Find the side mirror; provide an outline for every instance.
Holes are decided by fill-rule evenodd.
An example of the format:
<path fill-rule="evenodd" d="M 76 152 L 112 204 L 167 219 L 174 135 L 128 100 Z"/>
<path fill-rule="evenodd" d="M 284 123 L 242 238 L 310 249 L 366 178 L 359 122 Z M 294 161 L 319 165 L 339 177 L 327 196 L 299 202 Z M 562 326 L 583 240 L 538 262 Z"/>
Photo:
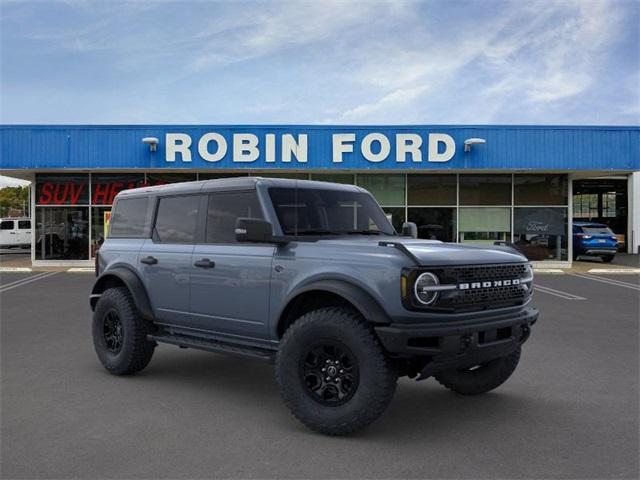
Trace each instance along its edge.
<path fill-rule="evenodd" d="M 239 242 L 270 243 L 273 241 L 273 233 L 272 224 L 265 220 L 253 218 L 241 218 L 243 217 L 237 219 L 235 229 L 236 240 Z"/>
<path fill-rule="evenodd" d="M 404 222 L 402 226 L 402 236 L 406 237 L 417 238 L 418 234 L 418 232 L 417 225 L 413 222 Z"/>

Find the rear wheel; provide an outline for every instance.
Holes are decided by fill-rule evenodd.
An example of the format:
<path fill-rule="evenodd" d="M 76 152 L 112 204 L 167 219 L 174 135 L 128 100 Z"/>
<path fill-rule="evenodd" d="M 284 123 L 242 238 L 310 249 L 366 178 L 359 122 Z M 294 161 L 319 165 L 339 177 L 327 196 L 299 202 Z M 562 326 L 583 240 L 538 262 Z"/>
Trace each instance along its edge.
<path fill-rule="evenodd" d="M 457 393 L 464 395 L 475 395 L 485 393 L 494 389 L 501 385 L 510 377 L 517 367 L 521 353 L 521 349 L 519 347 L 516 351 L 509 355 L 492 360 L 484 364 L 465 369 L 446 371 L 434 375 L 435 379 L 441 384 L 447 388 Z"/>
<path fill-rule="evenodd" d="M 358 314 L 350 309 L 333 307 L 316 310 L 301 316 L 284 334 L 276 360 L 276 376 L 284 401 L 295 417 L 312 430 L 329 435 L 345 435 L 362 429 L 378 418 L 385 410 L 393 397 L 397 381 L 397 373 L 385 355 L 373 333 Z"/>
<path fill-rule="evenodd" d="M 602 256 L 601 258 L 604 263 L 611 263 L 615 256 L 616 255 L 604 255 L 606 256 Z"/>
<path fill-rule="evenodd" d="M 151 359 L 155 348 L 155 342 L 148 341 L 146 337 L 150 330 L 150 323 L 139 315 L 129 292 L 125 287 L 109 288 L 102 294 L 95 307 L 92 324 L 92 330 L 94 347 L 98 357 L 104 367 L 111 373 L 117 375 L 129 375 L 140 371 L 145 368 Z"/>

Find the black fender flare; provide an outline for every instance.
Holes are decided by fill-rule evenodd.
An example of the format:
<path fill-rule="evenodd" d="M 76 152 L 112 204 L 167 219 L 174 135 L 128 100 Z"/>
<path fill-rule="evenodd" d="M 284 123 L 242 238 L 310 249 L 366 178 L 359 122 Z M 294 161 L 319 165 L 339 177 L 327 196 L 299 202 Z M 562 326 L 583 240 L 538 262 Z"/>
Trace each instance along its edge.
<path fill-rule="evenodd" d="M 376 299 L 363 289 L 355 284 L 342 280 L 332 280 L 328 279 L 315 281 L 296 289 L 289 294 L 283 303 L 284 305 L 278 315 L 278 325 L 284 313 L 296 297 L 306 292 L 317 290 L 326 291 L 337 295 L 343 298 L 354 306 L 364 317 L 369 322 L 379 324 L 389 324 L 391 321 L 389 316 Z"/>
<path fill-rule="evenodd" d="M 90 304 L 93 311 L 99 298 L 111 281 L 116 279 L 125 285 L 131 294 L 138 312 L 147 320 L 153 320 L 154 317 L 148 295 L 142 281 L 136 273 L 130 269 L 125 267 L 114 267 L 100 275 L 96 281 L 92 289 L 90 299 Z"/>

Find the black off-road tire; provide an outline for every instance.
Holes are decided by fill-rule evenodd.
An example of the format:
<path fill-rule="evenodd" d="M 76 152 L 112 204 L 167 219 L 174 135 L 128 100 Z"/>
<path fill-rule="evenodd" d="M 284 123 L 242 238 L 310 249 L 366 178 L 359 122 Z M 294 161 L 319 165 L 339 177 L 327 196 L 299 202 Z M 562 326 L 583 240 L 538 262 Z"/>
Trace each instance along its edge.
<path fill-rule="evenodd" d="M 521 350 L 519 347 L 516 351 L 509 355 L 492 360 L 485 364 L 473 369 L 444 371 L 434 375 L 435 379 L 443 386 L 457 393 L 464 395 L 476 395 L 488 392 L 500 386 L 510 377 L 517 367 L 521 354 Z"/>
<path fill-rule="evenodd" d="M 328 435 L 346 435 L 362 429 L 377 419 L 386 409 L 394 395 L 398 376 L 397 371 L 388 359 L 371 329 L 357 312 L 347 308 L 331 307 L 312 311 L 298 318 L 288 329 L 282 338 L 276 360 L 276 378 L 285 403 L 297 419 L 313 431 Z M 351 393 L 343 398 L 339 404 L 326 405 L 308 385 L 304 370 L 308 364 L 309 352 L 327 344 L 333 345 L 347 352 L 355 365 L 357 380 L 351 383 Z"/>
<path fill-rule="evenodd" d="M 111 373 L 115 375 L 128 375 L 136 373 L 144 369 L 152 358 L 156 344 L 146 338 L 151 328 L 151 324 L 139 315 L 129 291 L 123 287 L 108 289 L 102 294 L 95 307 L 92 323 L 92 331 L 94 347 L 98 357 L 103 366 Z M 121 339 L 119 350 L 112 348 L 110 349 L 105 336 L 105 324 L 108 315 L 112 318 L 115 313 L 121 325 Z M 109 345 L 113 347 L 113 342 Z"/>

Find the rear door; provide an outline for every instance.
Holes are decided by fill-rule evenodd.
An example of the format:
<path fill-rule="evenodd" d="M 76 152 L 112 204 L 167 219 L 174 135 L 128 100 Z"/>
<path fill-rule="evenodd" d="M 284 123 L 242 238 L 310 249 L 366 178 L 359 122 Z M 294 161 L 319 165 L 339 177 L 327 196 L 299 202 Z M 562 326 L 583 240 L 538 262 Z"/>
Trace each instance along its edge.
<path fill-rule="evenodd" d="M 156 209 L 155 220 L 152 231 L 152 238 L 146 238 L 138 257 L 139 266 L 156 320 L 160 323 L 186 326 L 189 322 L 189 298 L 191 266 L 191 259 L 197 232 L 198 213 L 202 196 L 195 194 L 159 197 Z"/>
<path fill-rule="evenodd" d="M 238 217 L 263 218 L 263 214 L 255 191 L 214 192 L 208 195 L 204 242 L 195 246 L 192 257 L 191 280 L 191 311 L 193 327 L 237 339 L 241 337 L 264 339 L 268 337 L 268 320 L 271 268 L 275 246 L 270 244 L 237 243 L 235 239 L 235 225 Z"/>
<path fill-rule="evenodd" d="M 18 223 L 18 233 L 19 243 L 22 245 L 26 245 L 31 243 L 31 220 L 20 220 L 16 223 Z"/>

